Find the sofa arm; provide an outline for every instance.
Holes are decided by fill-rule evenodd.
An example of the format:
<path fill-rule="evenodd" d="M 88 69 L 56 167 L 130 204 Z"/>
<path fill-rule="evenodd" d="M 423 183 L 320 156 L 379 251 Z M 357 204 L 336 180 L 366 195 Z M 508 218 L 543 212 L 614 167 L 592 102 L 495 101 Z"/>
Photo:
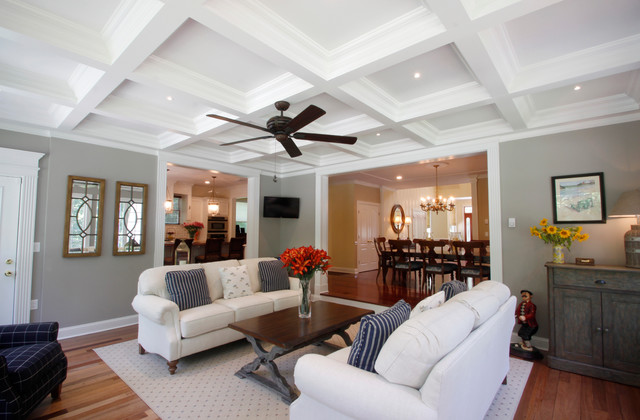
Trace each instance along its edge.
<path fill-rule="evenodd" d="M 300 282 L 299 278 L 295 277 L 289 277 L 290 289 L 291 290 L 300 290 Z"/>
<path fill-rule="evenodd" d="M 434 418 L 435 411 L 426 406 L 422 401 L 420 392 L 416 389 L 409 387 L 390 383 L 376 373 L 366 371 L 331 358 L 315 354 L 303 355 L 297 362 L 294 371 L 295 384 L 301 393 L 300 403 L 303 404 L 304 395 L 324 405 L 349 417 L 356 418 L 396 419 L 401 418 Z M 292 412 L 299 411 L 292 406 Z"/>
<path fill-rule="evenodd" d="M 52 342 L 57 340 L 59 326 L 58 322 L 40 322 L 38 323 L 31 323 L 8 325 L 0 326 L 0 348 L 5 348 L 47 342 Z"/>
<path fill-rule="evenodd" d="M 142 295 L 138 294 L 133 299 L 132 306 L 137 313 L 144 316 L 155 323 L 162 324 L 166 324 L 167 322 L 164 315 L 170 314 L 169 319 L 171 319 L 173 323 L 177 323 L 179 310 L 178 305 L 174 302 L 155 295 Z"/>

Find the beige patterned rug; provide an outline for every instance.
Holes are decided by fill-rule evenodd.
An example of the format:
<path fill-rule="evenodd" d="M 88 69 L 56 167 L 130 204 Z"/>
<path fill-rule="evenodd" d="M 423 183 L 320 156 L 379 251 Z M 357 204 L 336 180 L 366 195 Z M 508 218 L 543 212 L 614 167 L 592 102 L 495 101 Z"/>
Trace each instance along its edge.
<path fill-rule="evenodd" d="M 276 394 L 252 381 L 240 379 L 234 375 L 237 370 L 254 359 L 255 355 L 249 343 L 242 340 L 181 359 L 176 375 L 169 375 L 165 360 L 156 354 L 138 355 L 136 339 L 94 350 L 116 374 L 163 420 L 182 419 L 289 419 L 289 407 Z M 512 419 L 514 415 L 533 363 L 511 358 L 507 385 L 501 387 L 485 419 Z M 304 354 L 312 352 L 324 355 L 336 350 L 332 345 L 309 346 L 277 359 L 278 368 L 289 383 L 293 383 L 293 371 L 296 360 Z M 334 337 L 335 343 L 344 345 L 339 338 Z"/>

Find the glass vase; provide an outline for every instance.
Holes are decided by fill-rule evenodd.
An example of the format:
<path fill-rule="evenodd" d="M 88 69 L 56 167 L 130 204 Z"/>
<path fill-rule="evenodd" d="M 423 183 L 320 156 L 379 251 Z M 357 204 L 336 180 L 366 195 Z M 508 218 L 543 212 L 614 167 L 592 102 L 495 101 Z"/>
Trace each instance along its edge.
<path fill-rule="evenodd" d="M 301 302 L 298 309 L 298 314 L 300 318 L 311 318 L 311 297 L 310 278 L 300 278 L 300 284 L 302 291 Z"/>
<path fill-rule="evenodd" d="M 553 246 L 553 263 L 563 264 L 565 262 L 563 246 L 558 245 L 554 245 L 556 246 Z"/>

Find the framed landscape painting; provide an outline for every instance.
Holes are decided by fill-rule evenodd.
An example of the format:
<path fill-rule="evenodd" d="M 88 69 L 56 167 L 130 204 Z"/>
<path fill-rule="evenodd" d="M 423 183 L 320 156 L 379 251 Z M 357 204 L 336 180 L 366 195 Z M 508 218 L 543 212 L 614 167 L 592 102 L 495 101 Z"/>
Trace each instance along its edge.
<path fill-rule="evenodd" d="M 554 224 L 565 223 L 606 223 L 604 185 L 603 172 L 597 173 L 557 176 L 551 177 L 552 187 L 553 214 Z"/>

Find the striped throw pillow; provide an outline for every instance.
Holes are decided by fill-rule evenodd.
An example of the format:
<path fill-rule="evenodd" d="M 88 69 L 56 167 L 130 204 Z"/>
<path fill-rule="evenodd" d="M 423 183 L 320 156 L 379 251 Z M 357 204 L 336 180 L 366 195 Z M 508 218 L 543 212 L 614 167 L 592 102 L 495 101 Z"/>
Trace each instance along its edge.
<path fill-rule="evenodd" d="M 259 273 L 261 282 L 261 291 L 266 292 L 290 289 L 289 277 L 286 269 L 284 268 L 281 260 L 274 260 L 270 261 L 260 261 L 258 264 Z"/>
<path fill-rule="evenodd" d="M 445 292 L 445 301 L 450 299 L 459 293 L 463 292 L 467 290 L 467 286 L 465 282 L 457 280 L 453 280 L 443 283 L 440 290 Z"/>
<path fill-rule="evenodd" d="M 171 271 L 167 272 L 165 276 L 165 281 L 171 300 L 176 303 L 181 311 L 187 309 L 212 303 L 203 267 L 199 269 Z"/>
<path fill-rule="evenodd" d="M 411 309 L 410 305 L 403 300 L 400 300 L 390 308 L 378 314 L 368 315 L 364 316 L 361 321 L 359 330 L 353 342 L 347 363 L 367 371 L 374 372 L 374 365 L 380 351 L 385 342 L 392 332 L 405 321 L 409 319 Z"/>

